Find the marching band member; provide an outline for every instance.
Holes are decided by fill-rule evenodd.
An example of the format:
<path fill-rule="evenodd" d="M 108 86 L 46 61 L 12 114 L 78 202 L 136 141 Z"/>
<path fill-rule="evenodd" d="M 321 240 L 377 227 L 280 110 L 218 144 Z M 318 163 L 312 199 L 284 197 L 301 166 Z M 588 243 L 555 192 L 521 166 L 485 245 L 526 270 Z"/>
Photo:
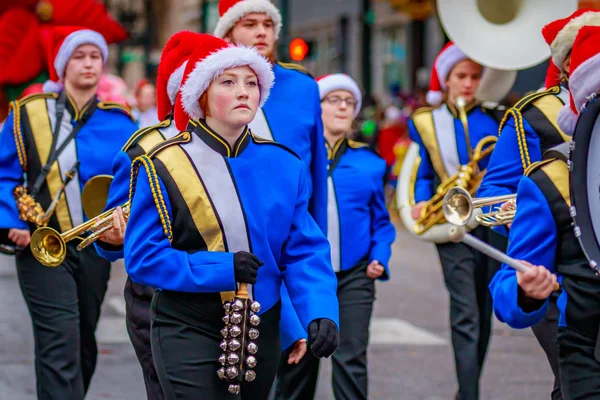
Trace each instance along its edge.
<path fill-rule="evenodd" d="M 505 114 L 498 142 L 491 157 L 487 172 L 477 193 L 477 197 L 489 197 L 516 193 L 519 181 L 529 166 L 542 159 L 542 154 L 552 147 L 570 140 L 570 136 L 562 131 L 557 124 L 558 113 L 568 99 L 568 92 L 564 87 L 558 86 L 561 74 L 566 79 L 570 69 L 570 57 L 572 45 L 578 30 L 585 25 L 600 25 L 600 12 L 582 8 L 568 17 L 551 22 L 543 28 L 542 33 L 551 50 L 552 56 L 548 73 L 546 81 L 547 90 L 529 95 L 521 100 Z M 558 357 L 555 344 L 557 331 L 557 320 L 559 312 L 556 303 L 557 295 L 552 295 L 547 315 L 537 324 L 531 328 L 546 354 L 555 377 L 552 399 L 557 400 L 561 399 L 558 371 Z M 507 234 L 505 227 L 498 227 L 497 231 L 503 234 Z M 508 270 L 514 274 L 516 271 Z"/>
<path fill-rule="evenodd" d="M 19 246 L 28 246 L 30 239 L 30 226 L 20 220 L 12 195 L 13 189 L 23 181 L 23 173 L 27 175 L 29 190 L 46 210 L 62 184 L 63 174 L 79 161 L 79 168 L 74 179 L 67 186 L 48 225 L 62 232 L 81 224 L 85 219 L 81 204 L 81 191 L 85 183 L 94 175 L 110 173 L 112 159 L 136 128 L 129 112 L 119 105 L 97 101 L 96 95 L 97 86 L 109 49 L 103 36 L 92 30 L 64 26 L 53 28 L 50 33 L 50 73 L 56 82 L 48 82 L 45 88 L 52 87 L 59 91 L 33 95 L 12 103 L 12 110 L 0 138 L 0 203 L 1 227 L 9 229 L 11 239 Z M 45 268 L 34 258 L 29 247 L 16 256 L 20 286 L 31 316 L 35 341 L 35 364 L 38 399 L 83 399 L 96 366 L 97 352 L 95 332 L 110 273 L 110 263 L 98 256 L 94 248 L 87 248 L 78 253 L 75 242 L 67 243 L 68 257 L 58 268 Z"/>
<path fill-rule="evenodd" d="M 490 286 L 494 300 L 494 310 L 499 319 L 516 328 L 524 328 L 538 323 L 545 316 L 557 279 L 563 288 L 557 302 L 560 312 L 557 338 L 560 381 L 563 397 L 570 400 L 596 398 L 600 397 L 600 362 L 597 357 L 598 337 L 600 322 L 600 297 L 598 293 L 599 277 L 590 266 L 573 231 L 570 213 L 569 172 L 565 156 L 538 162 L 529 168 L 519 184 L 517 195 L 518 208 L 510 232 L 509 256 L 528 262 L 532 268 L 524 273 L 515 273 L 503 264 Z M 560 111 L 558 119 L 561 129 L 567 134 L 572 135 L 577 117 L 577 113 L 586 102 L 586 97 L 600 90 L 600 79 L 597 72 L 600 61 L 600 26 L 585 26 L 580 28 L 572 48 L 570 64 L 570 102 Z"/>
<path fill-rule="evenodd" d="M 282 27 L 282 18 L 279 10 L 270 0 L 220 0 L 218 5 L 220 18 L 213 34 L 233 44 L 253 47 L 272 64 L 275 80 L 269 98 L 257 113 L 254 119 L 249 125 L 253 133 L 270 140 L 274 140 L 292 149 L 306 164 L 310 172 L 309 183 L 312 187 L 309 203 L 309 211 L 323 232 L 326 233 L 327 219 L 327 154 L 324 140 L 318 87 L 314 80 L 302 66 L 275 61 L 276 43 Z M 306 342 L 301 327 L 293 323 L 298 318 L 284 311 L 281 326 L 282 363 L 292 362 L 297 363 L 306 351 Z M 283 309 L 287 310 L 291 305 L 284 284 L 282 290 Z"/>
<path fill-rule="evenodd" d="M 469 59 L 454 43 L 448 43 L 436 58 L 431 79 L 431 89 L 427 95 L 428 103 L 438 105 L 445 94 L 445 101 L 440 107 L 420 109 L 414 113 L 409 123 L 410 138 L 419 144 L 421 161 L 417 174 L 414 192 L 416 205 L 413 209 L 413 219 L 417 219 L 425 202 L 433 196 L 438 184 L 454 174 L 460 166 L 469 162 L 471 152 L 480 140 L 491 135 L 497 135 L 498 123 L 493 115 L 495 110 L 489 110 L 476 103 L 475 96 L 482 73 L 482 66 Z M 491 331 L 491 316 L 492 306 L 487 285 L 500 264 L 462 243 L 445 243 L 436 245 L 442 267 L 446 286 L 450 294 L 450 310 L 451 334 L 459 389 L 457 399 L 479 399 L 479 382 Z M 467 102 L 468 135 L 460 121 L 456 105 L 458 97 L 462 97 Z M 473 233 L 488 240 L 496 239 L 488 236 L 489 231 L 481 227 L 474 230 Z M 480 170 L 485 169 L 488 159 L 479 162 Z"/>
<path fill-rule="evenodd" d="M 157 144 L 180 133 L 173 119 L 173 105 L 180 87 L 187 61 L 202 36 L 193 32 L 183 31 L 172 36 L 166 44 L 163 50 L 157 73 L 157 116 L 162 122 L 156 125 L 141 129 L 135 133 L 116 156 L 113 165 L 113 178 L 105 210 L 117 207 L 117 211 L 113 215 L 113 229 L 107 231 L 95 245 L 100 255 L 113 262 L 123 257 L 123 246 L 126 223 L 121 206 L 128 200 L 130 179 L 131 163 L 137 157 L 145 153 Z M 150 337 L 150 307 L 154 288 L 135 283 L 128 277 L 124 290 L 126 309 L 126 322 L 127 330 L 142 369 L 148 400 L 159 400 L 164 398 L 152 357 Z"/>
<path fill-rule="evenodd" d="M 162 388 L 167 398 L 195 398 L 220 399 L 229 394 L 227 387 L 217 376 L 222 309 L 222 299 L 229 298 L 238 281 L 253 285 L 250 293 L 262 306 L 255 382 L 242 384 L 242 398 L 266 399 L 276 372 L 279 360 L 280 287 L 283 279 L 304 329 L 309 332 L 309 343 L 316 357 L 331 356 L 338 343 L 338 309 L 335 280 L 329 259 L 329 244 L 308 212 L 310 187 L 305 165 L 296 155 L 282 145 L 253 135 L 246 126 L 267 98 L 274 78 L 270 63 L 253 49 L 233 46 L 218 38 L 203 34 L 203 39 L 187 63 L 183 84 L 175 104 L 175 120 L 179 129 L 185 128 L 189 119 L 197 120 L 196 127 L 158 145 L 146 155 L 134 160 L 131 198 L 132 202 L 124 250 L 127 271 L 134 282 L 158 288 L 152 302 L 152 351 Z"/>
<path fill-rule="evenodd" d="M 386 172 L 386 163 L 366 145 L 347 139 L 346 135 L 351 133 L 353 121 L 359 113 L 362 98 L 359 87 L 352 78 L 344 74 L 331 74 L 317 79 L 320 92 L 324 133 L 329 151 L 328 236 L 332 251 L 332 262 L 338 284 L 337 293 L 340 306 L 340 345 L 332 357 L 333 389 L 336 399 L 368 399 L 367 354 L 370 321 L 375 297 L 375 279 L 388 280 L 391 249 L 396 233 L 385 204 L 384 183 Z M 276 398 L 289 400 L 314 398 L 318 378 L 319 360 L 309 353 L 297 364 L 281 363 L 276 394 Z"/>

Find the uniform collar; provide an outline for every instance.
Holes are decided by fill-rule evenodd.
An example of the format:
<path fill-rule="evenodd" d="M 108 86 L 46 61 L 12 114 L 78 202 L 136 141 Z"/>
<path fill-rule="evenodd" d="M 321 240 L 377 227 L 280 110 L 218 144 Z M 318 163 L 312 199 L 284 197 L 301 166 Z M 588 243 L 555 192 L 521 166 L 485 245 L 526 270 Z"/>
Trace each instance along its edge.
<path fill-rule="evenodd" d="M 248 145 L 251 139 L 250 131 L 246 125 L 243 132 L 237 140 L 232 149 L 227 141 L 206 124 L 205 120 L 197 120 L 197 124 L 194 128 L 194 133 L 215 151 L 224 156 L 229 157 L 236 157 L 241 154 Z"/>
<path fill-rule="evenodd" d="M 97 98 L 95 94 L 86 104 L 85 104 L 81 110 L 79 110 L 73 98 L 69 94 L 65 92 L 67 98 L 65 103 L 65 107 L 72 117 L 73 121 L 78 121 L 89 118 L 97 102 Z"/>
<path fill-rule="evenodd" d="M 332 148 L 327 142 L 329 165 L 328 174 L 331 176 L 333 172 L 338 165 L 342 157 L 345 153 L 349 146 L 348 144 L 348 140 L 345 136 L 336 142 Z"/>
<path fill-rule="evenodd" d="M 455 118 L 459 118 L 458 110 L 456 106 L 449 102 L 445 102 L 447 108 L 453 116 Z M 465 107 L 465 112 L 468 114 L 474 110 L 476 109 L 477 102 L 475 99 L 468 103 Z"/>
<path fill-rule="evenodd" d="M 348 141 L 346 137 L 341 137 L 333 146 L 330 146 L 328 142 L 326 142 L 328 158 L 328 160 L 333 160 L 340 157 L 347 150 L 348 146 Z"/>

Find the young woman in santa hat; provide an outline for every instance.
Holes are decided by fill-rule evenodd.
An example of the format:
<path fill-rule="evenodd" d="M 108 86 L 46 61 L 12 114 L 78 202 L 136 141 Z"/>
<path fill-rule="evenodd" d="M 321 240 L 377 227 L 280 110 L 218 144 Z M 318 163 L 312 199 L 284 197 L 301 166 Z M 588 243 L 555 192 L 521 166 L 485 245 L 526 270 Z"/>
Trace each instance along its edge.
<path fill-rule="evenodd" d="M 425 108 L 416 111 L 409 122 L 410 138 L 419 144 L 421 161 L 414 186 L 414 197 L 416 204 L 412 214 L 415 220 L 420 216 L 422 205 L 435 194 L 438 185 L 456 173 L 459 167 L 470 161 L 473 150 L 481 140 L 489 136 L 497 136 L 499 121 L 494 115 L 494 110 L 486 109 L 478 103 L 475 97 L 483 71 L 483 67 L 470 59 L 454 43 L 448 43 L 436 58 L 431 77 L 431 87 L 426 100 L 433 105 L 441 105 L 435 108 Z M 451 333 L 459 388 L 457 398 L 463 400 L 479 399 L 479 382 L 491 331 L 491 317 L 492 305 L 487 285 L 500 264 L 462 243 L 436 244 L 446 285 L 450 295 L 450 311 Z M 460 97 L 463 101 L 468 123 L 468 134 L 461 122 L 456 104 Z M 487 228 L 481 227 L 471 232 L 488 241 L 494 240 Z M 485 170 L 489 157 L 479 163 L 480 170 Z"/>
<path fill-rule="evenodd" d="M 229 395 L 229 383 L 222 380 L 220 356 L 234 332 L 225 330 L 227 341 L 223 344 L 223 301 L 231 299 L 239 283 L 250 284 L 249 295 L 261 305 L 255 374 L 227 369 L 227 374 L 241 384 L 241 398 L 266 400 L 279 363 L 280 286 L 284 281 L 303 328 L 308 332 L 309 346 L 317 357 L 331 356 L 338 343 L 338 307 L 335 276 L 331 267 L 328 242 L 308 212 L 309 188 L 305 164 L 292 152 L 283 146 L 254 136 L 246 126 L 267 98 L 274 79 L 270 64 L 253 49 L 233 46 L 215 36 L 203 35 L 201 42 L 186 65 L 182 87 L 176 99 L 175 120 L 182 133 L 160 144 L 134 161 L 131 197 L 132 201 L 124 247 L 125 263 L 132 280 L 158 289 L 152 301 L 152 350 L 162 388 L 167 398 L 222 399 Z M 197 125 L 185 130 L 189 119 Z"/>
<path fill-rule="evenodd" d="M 571 400 L 600 398 L 600 362 L 598 358 L 598 338 L 600 323 L 600 278 L 590 266 L 574 233 L 570 211 L 571 201 L 569 191 L 569 168 L 566 161 L 569 144 L 565 143 L 562 156 L 544 160 L 531 166 L 519 184 L 517 195 L 518 208 L 510 232 L 510 242 L 508 254 L 527 263 L 532 267 L 525 273 L 518 272 L 509 275 L 493 287 L 495 291 L 495 310 L 498 317 L 517 329 L 537 324 L 546 315 L 550 296 L 555 292 L 557 279 L 562 287 L 557 303 L 559 310 L 557 339 L 560 383 L 563 398 Z M 580 28 L 572 47 L 569 79 L 570 101 L 560 112 L 558 122 L 565 133 L 571 135 L 579 112 L 594 94 L 600 90 L 600 78 L 597 72 L 600 61 L 600 26 L 585 26 Z M 502 272 L 509 268 L 503 264 Z"/>
<path fill-rule="evenodd" d="M 340 305 L 340 345 L 332 357 L 333 388 L 336 399 L 368 399 L 367 352 L 370 320 L 375 296 L 375 279 L 388 280 L 390 275 L 389 264 L 391 249 L 396 233 L 385 204 L 384 185 L 387 164 L 365 144 L 346 139 L 351 132 L 353 123 L 360 110 L 362 97 L 358 85 L 350 76 L 343 74 L 330 74 L 317 79 L 320 92 L 324 132 L 329 154 L 328 231 L 333 268 L 337 277 L 337 292 Z M 319 360 L 309 353 L 297 365 L 281 362 L 276 397 L 280 399 L 310 399 L 314 397 L 318 376 Z"/>
<path fill-rule="evenodd" d="M 16 261 L 20 286 L 31 316 L 35 341 L 35 363 L 37 394 L 39 399 L 83 399 L 95 370 L 97 355 L 95 332 L 110 273 L 110 263 L 100 257 L 92 246 L 77 252 L 77 240 L 66 245 L 67 258 L 56 268 L 45 268 L 34 257 L 29 246 L 31 227 L 20 219 L 12 194 L 16 185 L 22 185 L 25 173 L 29 191 L 46 211 L 62 184 L 64 174 L 79 162 L 75 177 L 67 184 L 48 225 L 61 233 L 84 222 L 81 195 L 81 189 L 93 176 L 110 174 L 113 158 L 137 127 L 128 111 L 121 106 L 97 101 L 96 93 L 103 65 L 108 56 L 108 47 L 103 36 L 93 30 L 64 26 L 50 29 L 47 43 L 52 81 L 44 85 L 49 91 L 24 98 L 12 104 L 12 111 L 0 137 L 0 228 L 8 229 L 11 240 L 26 249 L 16 255 Z"/>
<path fill-rule="evenodd" d="M 560 82 L 566 80 L 570 70 L 571 49 L 577 33 L 583 26 L 600 25 L 600 12 L 588 9 L 582 9 L 565 18 L 550 22 L 543 28 L 542 33 L 550 48 L 552 56 L 546 78 L 546 90 L 527 96 L 519 101 L 515 106 L 508 110 L 502 126 L 500 136 L 490 160 L 486 174 L 477 193 L 477 197 L 489 197 L 516 193 L 520 180 L 530 165 L 541 160 L 544 153 L 556 145 L 570 140 L 570 135 L 557 126 L 557 119 L 560 109 L 568 102 L 569 92 Z M 558 370 L 558 357 L 556 345 L 557 325 L 559 312 L 556 302 L 559 295 L 555 294 L 551 296 L 546 316 L 537 324 L 532 326 L 532 330 L 547 356 L 555 377 L 552 400 L 562 400 Z M 510 320 L 511 316 L 503 315 L 505 301 L 503 285 L 513 285 L 517 274 L 511 267 L 499 271 L 491 283 L 490 288 L 494 302 L 496 315 L 502 320 Z M 508 229 L 502 226 L 495 229 L 507 237 Z"/>

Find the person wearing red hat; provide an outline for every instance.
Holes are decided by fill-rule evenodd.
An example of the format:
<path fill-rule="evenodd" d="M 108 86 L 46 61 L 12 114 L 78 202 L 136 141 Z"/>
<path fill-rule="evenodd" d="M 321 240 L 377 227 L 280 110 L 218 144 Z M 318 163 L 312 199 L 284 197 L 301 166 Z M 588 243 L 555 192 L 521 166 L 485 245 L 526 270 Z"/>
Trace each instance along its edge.
<path fill-rule="evenodd" d="M 418 144 L 421 159 L 414 187 L 415 206 L 412 211 L 412 219 L 418 219 L 423 205 L 434 195 L 439 184 L 456 174 L 461 165 L 469 164 L 473 150 L 481 140 L 489 136 L 497 136 L 499 121 L 497 110 L 485 108 L 476 101 L 475 94 L 479 86 L 483 68 L 464 54 L 454 43 L 450 42 L 441 51 L 434 62 L 427 102 L 438 107 L 418 109 L 409 120 L 409 134 L 412 140 Z M 444 243 L 436 245 L 442 267 L 445 283 L 450 295 L 450 312 L 451 334 L 458 385 L 457 399 L 468 400 L 479 398 L 479 381 L 484 362 L 491 331 L 491 317 L 492 303 L 486 286 L 500 264 L 462 243 Z M 471 232 L 483 239 L 501 247 L 501 239 L 485 228 L 480 227 Z M 459 106 L 461 102 L 467 121 L 465 125 L 461 122 Z M 489 157 L 479 161 L 480 171 L 485 170 Z"/>
<path fill-rule="evenodd" d="M 332 357 L 333 392 L 336 399 L 368 399 L 367 352 L 370 322 L 375 296 L 375 279 L 386 281 L 390 278 L 389 261 L 391 254 L 391 246 L 395 239 L 396 233 L 385 204 L 384 185 L 386 174 L 386 163 L 366 144 L 347 139 L 347 135 L 351 133 L 353 123 L 360 110 L 362 98 L 360 90 L 356 82 L 346 74 L 336 73 L 317 78 L 322 102 L 322 117 L 329 156 L 328 201 L 328 238 L 330 243 L 332 263 L 337 279 L 337 292 L 340 308 L 340 345 Z M 308 352 L 298 364 L 281 362 L 279 372 L 275 398 L 288 399 L 314 399 L 319 369 L 319 360 Z"/>
<path fill-rule="evenodd" d="M 97 354 L 95 332 L 110 273 L 110 263 L 101 258 L 91 246 L 79 252 L 76 243 L 70 242 L 66 245 L 67 257 L 57 268 L 46 268 L 35 259 L 28 245 L 32 226 L 21 220 L 12 196 L 15 186 L 22 184 L 26 174 L 28 191 L 46 210 L 63 184 L 63 177 L 67 171 L 75 171 L 74 178 L 67 184 L 47 225 L 63 233 L 87 219 L 82 210 L 81 190 L 92 176 L 110 173 L 112 159 L 137 127 L 129 111 L 118 105 L 98 101 L 95 94 L 104 63 L 108 55 L 108 48 L 103 36 L 92 30 L 75 27 L 57 27 L 49 32 L 50 72 L 55 81 L 47 84 L 60 91 L 32 95 L 12 103 L 12 111 L 0 136 L 0 228 L 9 230 L 9 238 L 17 245 L 25 248 L 16 257 L 20 286 L 32 319 L 35 342 L 35 363 L 38 399 L 83 399 L 95 369 Z"/>
<path fill-rule="evenodd" d="M 146 154 L 135 159 L 132 168 L 131 212 L 125 237 L 124 250 L 126 270 L 134 282 L 157 288 L 152 303 L 152 351 L 162 388 L 167 399 L 186 398 L 220 399 L 241 391 L 241 399 L 266 399 L 278 367 L 280 351 L 279 334 L 281 284 L 285 282 L 289 295 L 315 356 L 328 357 L 335 351 L 338 341 L 338 307 L 335 276 L 331 267 L 328 242 L 308 212 L 310 189 L 306 164 L 284 145 L 255 136 L 247 127 L 260 107 L 267 100 L 274 78 L 270 63 L 254 49 L 230 44 L 215 36 L 203 35 L 186 66 L 182 85 L 175 101 L 174 119 L 182 133 L 157 145 Z M 239 346 L 236 332 L 222 316 L 237 289 L 237 283 L 249 284 L 248 294 L 259 304 L 252 308 L 260 317 L 259 335 L 252 335 L 259 350 L 246 360 L 251 369 L 238 370 L 239 351 L 227 358 L 219 355 L 228 348 L 235 353 Z"/>
<path fill-rule="evenodd" d="M 180 88 L 187 61 L 203 36 L 186 30 L 175 34 L 168 40 L 162 52 L 157 72 L 156 95 L 157 108 L 155 109 L 156 117 L 162 121 L 158 124 L 141 129 L 134 134 L 117 155 L 113 163 L 113 173 L 114 177 L 109 193 L 105 210 L 121 206 L 128 200 L 131 168 L 132 160 L 145 153 L 157 144 L 180 133 L 173 119 L 173 106 Z M 159 382 L 152 356 L 150 337 L 150 305 L 154 292 L 154 288 L 136 283 L 128 277 L 124 290 L 126 309 L 126 327 L 142 369 L 148 400 L 161 400 L 165 398 Z M 95 243 L 98 253 L 103 257 L 113 262 L 123 257 L 123 244 L 126 227 L 126 220 L 120 208 L 113 216 L 114 228 L 104 234 L 100 240 Z"/>
<path fill-rule="evenodd" d="M 541 160 L 544 153 L 554 146 L 570 141 L 570 134 L 560 128 L 557 122 L 559 111 L 568 100 L 569 93 L 565 86 L 560 85 L 561 80 L 566 81 L 570 68 L 570 55 L 576 33 L 585 25 L 600 25 L 600 12 L 582 8 L 569 16 L 549 23 L 543 28 L 542 33 L 551 50 L 550 66 L 546 78 L 546 90 L 525 97 L 507 111 L 501 128 L 501 133 L 484 178 L 477 193 L 477 197 L 489 197 L 516 193 L 520 180 L 526 171 L 532 164 Z M 562 399 L 558 371 L 558 356 L 555 344 L 557 331 L 558 308 L 556 302 L 558 295 L 554 294 L 549 305 L 547 315 L 539 323 L 531 328 L 546 354 L 555 377 L 552 400 Z M 503 284 L 503 279 L 516 276 L 514 269 L 500 270 L 490 289 L 495 300 L 496 287 Z M 495 229 L 501 234 L 508 235 L 508 229 L 503 226 Z"/>
<path fill-rule="evenodd" d="M 559 373 L 563 398 L 571 400 L 600 398 L 600 361 L 598 357 L 598 342 L 600 322 L 600 297 L 598 288 L 600 277 L 590 265 L 579 243 L 572 226 L 568 157 L 569 143 L 563 143 L 546 154 L 543 161 L 532 164 L 520 182 L 517 193 L 517 211 L 510 230 L 508 254 L 512 257 L 522 260 L 532 266 L 527 272 L 507 273 L 505 264 L 495 278 L 494 290 L 495 310 L 499 319 L 516 328 L 530 327 L 539 322 L 546 314 L 558 279 L 562 288 L 557 301 L 559 311 L 557 336 Z M 560 112 L 559 123 L 565 133 L 572 134 L 573 120 L 577 118 L 577 114 L 600 89 L 600 76 L 597 72 L 600 64 L 600 26 L 584 26 L 579 29 L 572 46 L 569 77 L 570 101 Z"/>

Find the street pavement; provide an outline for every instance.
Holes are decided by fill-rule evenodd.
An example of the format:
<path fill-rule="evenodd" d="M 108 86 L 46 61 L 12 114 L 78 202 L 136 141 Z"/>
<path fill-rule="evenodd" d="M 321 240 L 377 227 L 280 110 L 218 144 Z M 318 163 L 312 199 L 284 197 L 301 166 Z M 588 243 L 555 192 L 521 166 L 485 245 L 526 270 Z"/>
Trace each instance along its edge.
<path fill-rule="evenodd" d="M 369 350 L 370 399 L 449 400 L 454 398 L 456 387 L 448 319 L 448 299 L 434 247 L 411 237 L 397 222 L 398 237 L 394 245 L 391 266 L 391 281 L 377 283 L 377 298 L 371 332 L 371 344 Z M 495 320 L 492 340 L 482 380 L 481 398 L 496 400 L 549 400 L 553 378 L 546 359 L 530 330 L 513 330 Z M 125 275 L 122 264 L 116 263 L 112 269 L 112 275 L 98 331 L 100 346 L 99 362 L 87 399 L 110 399 L 143 400 L 145 396 L 142 374 L 125 331 L 122 291 Z M 33 363 L 33 339 L 30 321 L 18 284 L 13 259 L 0 255 L 0 400 L 30 400 L 35 398 L 35 379 Z M 333 399 L 330 381 L 330 363 L 327 359 L 322 365 L 316 400 Z"/>

